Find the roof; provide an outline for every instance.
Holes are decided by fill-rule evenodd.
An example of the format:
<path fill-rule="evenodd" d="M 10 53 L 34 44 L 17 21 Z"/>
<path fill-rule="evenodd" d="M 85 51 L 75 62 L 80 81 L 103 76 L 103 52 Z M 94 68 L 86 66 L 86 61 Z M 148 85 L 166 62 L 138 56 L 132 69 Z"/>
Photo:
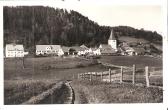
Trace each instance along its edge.
<path fill-rule="evenodd" d="M 85 49 L 88 49 L 88 47 L 83 44 L 84 45 L 79 46 Z"/>
<path fill-rule="evenodd" d="M 105 44 L 101 44 L 102 48 L 100 48 L 101 52 L 102 53 L 107 54 L 116 53 L 115 49 L 114 49 L 109 45 Z"/>
<path fill-rule="evenodd" d="M 135 50 L 131 47 L 127 46 L 125 47 L 123 47 L 126 52 L 131 52 Z"/>
<path fill-rule="evenodd" d="M 69 48 L 72 49 L 73 49 L 77 51 L 84 51 L 85 49 L 81 47 L 77 46 L 73 46 Z"/>
<path fill-rule="evenodd" d="M 18 51 L 24 51 L 23 45 L 19 44 L 6 44 L 6 50 L 11 51 L 17 50 Z"/>
<path fill-rule="evenodd" d="M 113 30 L 111 30 L 111 34 L 110 35 L 109 40 L 116 40 L 116 38 L 115 38 Z"/>
<path fill-rule="evenodd" d="M 61 46 L 59 45 L 36 45 L 36 50 L 46 51 L 47 46 L 48 47 L 51 47 L 52 50 L 57 50 L 61 49 Z"/>
<path fill-rule="evenodd" d="M 62 46 L 63 53 L 64 52 L 69 52 L 70 47 Z"/>
<path fill-rule="evenodd" d="M 102 47 L 102 49 L 105 48 L 111 48 L 111 46 L 106 44 L 100 44 L 99 48 L 101 49 Z M 101 46 L 101 47 L 100 48 L 100 46 Z"/>
<path fill-rule="evenodd" d="M 134 52 L 140 53 L 144 53 L 145 51 L 145 49 L 143 48 L 132 48 L 136 51 Z"/>
<path fill-rule="evenodd" d="M 95 51 L 99 48 L 91 48 L 92 51 Z"/>

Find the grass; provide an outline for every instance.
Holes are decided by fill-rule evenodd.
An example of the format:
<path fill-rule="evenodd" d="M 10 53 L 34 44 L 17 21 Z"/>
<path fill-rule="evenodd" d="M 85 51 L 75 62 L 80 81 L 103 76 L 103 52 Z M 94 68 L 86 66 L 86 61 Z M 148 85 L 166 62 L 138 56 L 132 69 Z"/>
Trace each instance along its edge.
<path fill-rule="evenodd" d="M 4 104 L 20 104 L 28 100 L 32 97 L 37 95 L 50 88 L 56 83 L 54 82 L 45 80 L 45 81 L 39 80 L 41 81 L 37 80 L 18 80 L 20 81 L 16 80 L 6 80 L 4 83 L 4 93 L 5 97 Z"/>
<path fill-rule="evenodd" d="M 158 67 L 162 68 L 162 59 L 158 59 L 146 56 L 105 56 L 101 57 L 100 61 L 109 63 L 120 66 L 128 66 L 132 67 L 133 64 L 135 64 L 137 68 L 144 68 L 145 66 L 154 67 Z"/>
<path fill-rule="evenodd" d="M 36 95 L 44 91 L 49 88 L 53 84 L 59 81 L 66 80 L 72 80 L 74 74 L 77 78 L 77 74 L 80 73 L 90 71 L 95 71 L 95 70 L 99 71 L 103 71 L 107 70 L 99 65 L 94 65 L 91 61 L 87 61 L 79 59 L 71 58 L 63 58 L 65 59 L 57 58 L 49 58 L 45 57 L 47 58 L 26 58 L 25 61 L 25 68 L 22 67 L 22 60 L 20 59 L 5 59 L 4 64 L 4 91 L 5 95 L 4 96 L 4 100 L 5 104 L 19 104 L 27 100 L 31 97 Z M 57 67 L 55 68 L 45 69 L 44 66 L 47 66 L 50 65 L 53 67 Z M 80 68 L 78 67 L 80 64 Z M 94 66 L 90 66 L 90 65 L 92 65 Z M 43 102 L 46 103 L 48 102 Z"/>
<path fill-rule="evenodd" d="M 120 41 L 124 41 L 129 43 L 134 42 L 141 42 L 148 43 L 150 42 L 146 40 L 141 38 L 135 38 L 127 36 L 121 36 L 123 37 L 119 37 L 119 38 Z"/>
<path fill-rule="evenodd" d="M 75 81 L 71 84 L 74 88 L 76 95 L 76 102 L 74 103 L 159 103 L 163 102 L 163 91 L 159 89 L 155 88 L 147 88 L 143 87 L 133 86 L 129 84 L 123 84 L 111 83 L 113 84 L 97 82 L 79 81 Z"/>
<path fill-rule="evenodd" d="M 94 70 L 100 71 L 104 71 L 107 69 L 98 65 L 92 65 L 94 64 L 90 61 L 87 61 L 79 59 L 71 58 L 67 58 L 63 59 L 59 58 L 26 58 L 25 61 L 25 68 L 22 68 L 22 60 L 9 59 L 5 60 L 4 69 L 4 79 L 6 80 L 10 80 L 29 79 L 35 79 L 39 80 L 44 79 L 48 79 L 53 80 L 51 79 L 60 80 L 71 80 L 73 76 L 73 74 L 75 75 L 79 73 L 90 71 L 96 71 Z M 50 66 L 52 67 L 50 68 L 46 68 Z M 93 66 L 90 66 L 91 65 Z"/>
<path fill-rule="evenodd" d="M 96 72 L 108 71 L 108 68 L 104 67 L 100 65 L 94 65 L 93 61 L 79 59 L 75 58 L 69 58 L 47 57 L 42 58 L 25 58 L 25 68 L 23 68 L 22 61 L 21 59 L 5 59 L 4 64 L 4 94 L 5 104 L 19 104 L 27 100 L 31 97 L 36 95 L 51 87 L 53 84 L 63 80 L 73 80 L 73 77 L 77 77 L 77 73 Z M 134 87 L 131 85 L 106 84 L 98 82 L 94 83 L 94 84 L 86 82 L 79 82 L 74 80 L 72 87 L 74 88 L 76 101 L 79 103 L 120 103 L 143 102 L 162 102 L 162 91 L 156 89 L 150 88 L 149 89 L 141 87 Z M 136 56 L 131 57 L 127 56 L 104 56 L 100 60 L 110 63 L 118 65 L 129 66 L 136 64 L 137 67 L 141 68 L 147 65 L 153 67 L 162 68 L 162 59 L 156 59 L 148 57 Z M 159 84 L 161 80 L 157 78 L 157 81 L 153 79 L 153 83 L 158 81 Z M 137 91 L 132 94 L 128 93 L 131 91 Z M 50 98 L 47 99 L 45 103 L 49 102 Z M 65 96 L 60 96 L 63 97 Z"/>

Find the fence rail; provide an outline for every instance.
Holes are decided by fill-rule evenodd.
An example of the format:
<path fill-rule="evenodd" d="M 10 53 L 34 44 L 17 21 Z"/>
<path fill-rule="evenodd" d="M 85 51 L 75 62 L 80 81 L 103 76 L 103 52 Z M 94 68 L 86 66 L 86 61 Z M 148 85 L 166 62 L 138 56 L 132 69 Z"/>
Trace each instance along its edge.
<path fill-rule="evenodd" d="M 136 67 L 136 65 L 134 65 L 131 67 L 121 66 L 113 65 L 106 63 L 100 63 L 103 64 L 105 67 L 105 64 L 108 68 L 109 66 L 111 67 L 115 67 L 119 68 L 117 70 L 113 70 L 109 68 L 109 70 L 107 71 L 97 72 L 93 72 L 79 73 L 78 75 L 78 79 L 82 80 L 86 80 L 91 81 L 98 80 L 104 82 L 114 82 L 125 83 L 128 79 L 130 83 L 131 81 L 133 85 L 139 85 L 137 84 L 143 85 L 139 83 L 141 82 L 137 82 L 139 81 L 137 80 L 141 80 L 143 81 L 142 83 L 146 85 L 146 87 L 154 87 L 155 85 L 150 84 L 150 79 L 153 77 L 159 78 L 158 77 L 162 78 L 162 70 L 153 71 L 155 70 L 153 68 L 151 72 L 151 67 L 150 69 L 147 65 L 143 70 L 145 70 L 141 72 L 143 73 L 138 74 L 140 73 L 136 72 L 138 71 Z M 162 88 L 162 86 L 158 86 L 161 88 Z M 158 87 L 157 85 L 156 87 Z M 142 68 L 141 69 L 142 71 Z"/>

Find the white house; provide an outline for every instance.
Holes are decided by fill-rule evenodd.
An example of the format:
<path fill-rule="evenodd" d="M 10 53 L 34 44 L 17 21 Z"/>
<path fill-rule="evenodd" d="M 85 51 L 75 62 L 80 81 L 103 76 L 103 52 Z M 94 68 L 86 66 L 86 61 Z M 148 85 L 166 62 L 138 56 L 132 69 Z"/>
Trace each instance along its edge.
<path fill-rule="evenodd" d="M 24 49 L 23 45 L 18 44 L 20 45 L 16 44 L 6 44 L 5 52 L 5 56 L 8 57 L 24 57 L 24 53 L 25 55 L 24 50 Z"/>
<path fill-rule="evenodd" d="M 93 54 L 96 55 L 101 55 L 101 53 L 100 48 L 91 48 Z"/>
<path fill-rule="evenodd" d="M 62 56 L 64 53 L 60 45 L 36 45 L 36 55 L 42 55 L 49 54 L 47 55 L 51 54 L 55 55 Z"/>
<path fill-rule="evenodd" d="M 124 47 L 125 51 L 127 54 L 127 55 L 132 56 L 134 55 L 135 51 L 133 48 L 129 47 Z"/>

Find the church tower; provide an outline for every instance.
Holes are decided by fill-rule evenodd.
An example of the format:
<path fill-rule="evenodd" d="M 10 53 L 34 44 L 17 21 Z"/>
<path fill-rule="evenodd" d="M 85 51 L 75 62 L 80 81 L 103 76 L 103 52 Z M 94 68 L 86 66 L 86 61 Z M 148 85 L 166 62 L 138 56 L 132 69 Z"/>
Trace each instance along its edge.
<path fill-rule="evenodd" d="M 111 30 L 111 32 L 110 36 L 108 40 L 108 45 L 110 45 L 113 49 L 117 50 L 117 42 L 113 32 L 113 30 Z"/>

